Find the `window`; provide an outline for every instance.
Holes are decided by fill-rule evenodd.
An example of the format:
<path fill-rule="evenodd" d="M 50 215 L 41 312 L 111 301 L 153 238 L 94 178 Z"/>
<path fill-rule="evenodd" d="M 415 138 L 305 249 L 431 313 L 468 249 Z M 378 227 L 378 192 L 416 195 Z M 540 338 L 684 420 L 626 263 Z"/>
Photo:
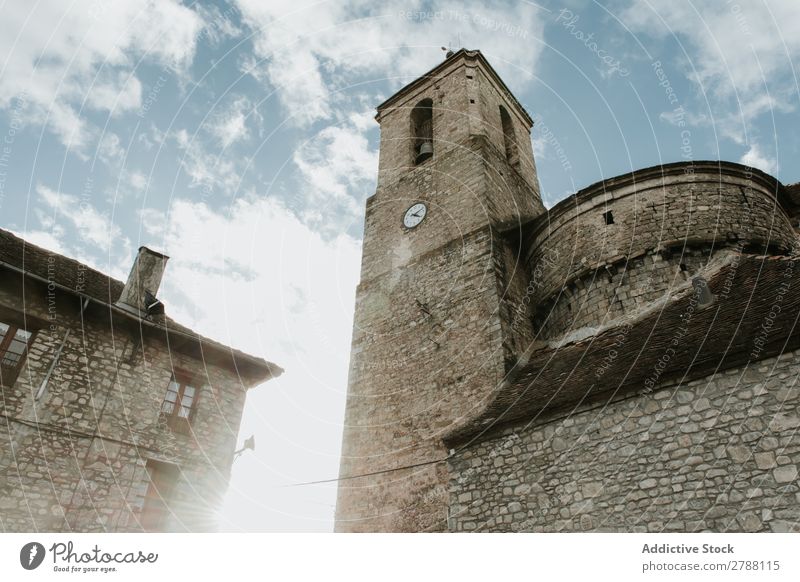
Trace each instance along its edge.
<path fill-rule="evenodd" d="M 505 108 L 501 105 L 499 108 L 500 112 L 501 122 L 504 140 L 505 154 L 508 161 L 513 167 L 517 167 L 519 163 L 518 151 L 513 124 L 510 116 Z"/>
<path fill-rule="evenodd" d="M 149 459 L 146 466 L 150 482 L 145 497 L 141 520 L 141 524 L 144 530 L 148 532 L 164 531 L 170 512 L 170 501 L 175 484 L 179 476 L 179 467 L 169 463 Z"/>
<path fill-rule="evenodd" d="M 611 210 L 608 211 L 604 213 L 603 214 L 603 218 L 606 225 L 609 225 L 614 224 L 614 219 L 613 214 Z"/>
<path fill-rule="evenodd" d="M 413 153 L 412 158 L 416 166 L 433 155 L 433 143 L 432 110 L 433 104 L 432 99 L 423 99 L 413 109 L 411 115 L 411 129 Z"/>
<path fill-rule="evenodd" d="M 24 362 L 28 348 L 32 341 L 33 333 L 13 325 L 0 322 L 0 383 L 4 386 L 12 387 Z"/>
<path fill-rule="evenodd" d="M 162 403 L 160 413 L 166 419 L 169 426 L 178 431 L 184 430 L 188 431 L 189 425 L 193 418 L 198 397 L 198 390 L 189 376 L 174 373 L 168 385 L 165 397 Z"/>

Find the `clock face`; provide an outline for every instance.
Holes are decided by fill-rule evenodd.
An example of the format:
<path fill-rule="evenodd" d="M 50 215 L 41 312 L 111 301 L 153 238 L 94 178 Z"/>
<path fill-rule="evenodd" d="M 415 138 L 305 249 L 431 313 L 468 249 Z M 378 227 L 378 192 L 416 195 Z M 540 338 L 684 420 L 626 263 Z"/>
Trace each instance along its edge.
<path fill-rule="evenodd" d="M 405 227 L 410 229 L 415 227 L 421 223 L 425 217 L 427 212 L 427 208 L 425 204 L 421 203 L 416 203 L 409 208 L 405 213 L 403 220 L 403 223 Z"/>

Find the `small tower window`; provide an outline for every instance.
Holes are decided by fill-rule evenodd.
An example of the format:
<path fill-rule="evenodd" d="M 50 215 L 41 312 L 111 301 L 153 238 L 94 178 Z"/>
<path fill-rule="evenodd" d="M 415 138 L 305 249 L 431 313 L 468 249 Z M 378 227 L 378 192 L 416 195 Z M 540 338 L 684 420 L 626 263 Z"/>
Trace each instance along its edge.
<path fill-rule="evenodd" d="M 197 407 L 199 391 L 189 375 L 184 373 L 173 374 L 160 409 L 160 414 L 168 426 L 176 432 L 187 434 L 191 432 L 190 426 L 194 418 Z"/>
<path fill-rule="evenodd" d="M 519 163 L 518 151 L 513 124 L 510 116 L 505 108 L 501 105 L 499 108 L 500 112 L 501 122 L 504 139 L 505 154 L 508 161 L 513 167 L 517 167 Z"/>
<path fill-rule="evenodd" d="M 603 218 L 606 225 L 609 225 L 614 224 L 614 219 L 613 214 L 611 210 L 608 211 L 604 213 L 603 214 Z"/>
<path fill-rule="evenodd" d="M 415 106 L 411 113 L 411 129 L 413 153 L 412 158 L 415 165 L 419 164 L 431 157 L 433 153 L 432 100 L 428 98 L 421 101 Z"/>

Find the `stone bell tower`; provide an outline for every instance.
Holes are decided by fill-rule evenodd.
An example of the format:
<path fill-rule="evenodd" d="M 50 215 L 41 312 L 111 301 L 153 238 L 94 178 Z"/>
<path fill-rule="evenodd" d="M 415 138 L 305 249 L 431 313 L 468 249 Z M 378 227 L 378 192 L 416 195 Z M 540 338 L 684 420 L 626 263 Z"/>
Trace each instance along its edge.
<path fill-rule="evenodd" d="M 508 232 L 543 212 L 530 137 L 532 120 L 480 52 L 462 49 L 379 105 L 376 118 L 381 127 L 379 178 L 376 193 L 367 200 L 361 274 L 357 295 L 336 518 L 336 531 L 442 531 L 447 529 L 447 451 L 440 439 L 449 427 L 479 405 L 503 379 L 532 339 L 529 317 L 514 321 L 528 281 Z"/>

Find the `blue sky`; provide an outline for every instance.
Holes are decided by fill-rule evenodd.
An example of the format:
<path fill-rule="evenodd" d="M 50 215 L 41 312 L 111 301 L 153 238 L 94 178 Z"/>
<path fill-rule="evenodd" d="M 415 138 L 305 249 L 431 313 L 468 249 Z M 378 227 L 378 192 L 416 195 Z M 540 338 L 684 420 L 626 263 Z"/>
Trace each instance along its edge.
<path fill-rule="evenodd" d="M 800 5 L 796 0 L 629 0 L 542 2 L 396 2 L 284 0 L 181 3 L 176 0 L 133 2 L 11 0 L 0 10 L 0 224 L 36 243 L 77 258 L 124 279 L 140 243 L 172 256 L 160 294 L 173 317 L 215 338 L 276 362 L 288 370 L 284 376 L 250 393 L 240 436 L 256 435 L 257 451 L 237 461 L 222 518 L 223 528 L 235 530 L 328 530 L 331 526 L 336 484 L 287 488 L 287 484 L 331 478 L 337 475 L 354 294 L 358 278 L 364 202 L 376 186 L 378 127 L 373 118 L 375 105 L 443 59 L 442 46 L 480 48 L 536 121 L 533 138 L 543 197 L 548 206 L 597 180 L 663 162 L 720 158 L 754 165 L 789 183 L 800 181 L 799 85 Z"/>

